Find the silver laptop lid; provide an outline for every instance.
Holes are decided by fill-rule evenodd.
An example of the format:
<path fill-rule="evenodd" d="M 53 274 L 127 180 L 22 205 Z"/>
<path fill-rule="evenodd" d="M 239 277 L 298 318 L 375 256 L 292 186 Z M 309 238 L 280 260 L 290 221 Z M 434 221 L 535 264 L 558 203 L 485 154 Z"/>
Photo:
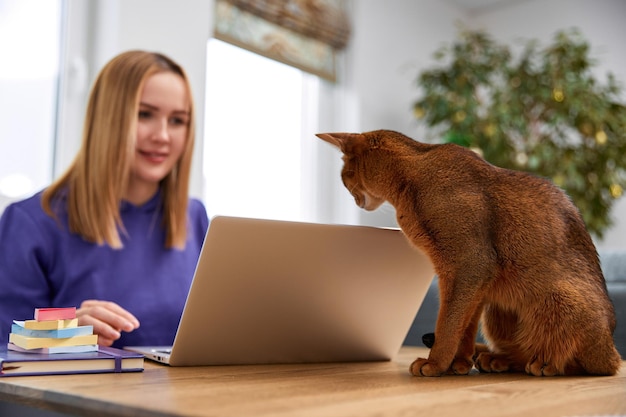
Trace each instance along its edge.
<path fill-rule="evenodd" d="M 173 366 L 389 360 L 397 353 L 419 308 L 434 275 L 431 263 L 425 255 L 410 245 L 400 230 L 358 226 L 330 225 L 217 216 L 211 221 L 169 361 Z"/>

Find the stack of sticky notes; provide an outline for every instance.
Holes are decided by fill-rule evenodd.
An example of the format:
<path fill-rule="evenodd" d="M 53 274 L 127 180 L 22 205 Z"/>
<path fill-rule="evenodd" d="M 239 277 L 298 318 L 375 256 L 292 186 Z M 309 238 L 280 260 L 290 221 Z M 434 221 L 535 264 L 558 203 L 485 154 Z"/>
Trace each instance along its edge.
<path fill-rule="evenodd" d="M 97 335 L 93 334 L 93 326 L 78 326 L 75 307 L 67 308 L 35 308 L 34 320 L 28 320 L 22 321 L 14 320 L 9 337 L 8 349 L 21 352 L 42 353 L 74 353 L 98 351 Z"/>

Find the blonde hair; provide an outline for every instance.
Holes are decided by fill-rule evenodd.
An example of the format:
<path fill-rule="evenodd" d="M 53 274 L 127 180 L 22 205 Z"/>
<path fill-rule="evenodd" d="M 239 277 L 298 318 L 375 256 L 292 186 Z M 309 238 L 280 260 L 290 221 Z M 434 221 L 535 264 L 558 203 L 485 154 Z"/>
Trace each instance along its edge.
<path fill-rule="evenodd" d="M 125 231 L 120 214 L 120 205 L 130 177 L 131 165 L 134 160 L 140 95 L 147 78 L 156 73 L 169 71 L 181 76 L 186 86 L 190 109 L 190 120 L 183 154 L 172 170 L 161 182 L 161 202 L 163 213 L 163 226 L 166 231 L 165 248 L 184 248 L 186 240 L 188 192 L 195 133 L 195 115 L 189 80 L 183 68 L 169 58 L 161 54 L 143 51 L 128 51 L 117 56 L 107 63 L 98 75 L 90 94 L 83 131 L 81 147 L 73 162 L 66 172 L 43 192 L 42 205 L 47 214 L 56 218 L 53 207 L 57 199 L 61 202 L 63 195 L 67 195 L 67 207 L 70 231 L 78 234 L 88 241 L 100 244 L 105 243 L 114 248 L 121 248 L 120 231 Z"/>

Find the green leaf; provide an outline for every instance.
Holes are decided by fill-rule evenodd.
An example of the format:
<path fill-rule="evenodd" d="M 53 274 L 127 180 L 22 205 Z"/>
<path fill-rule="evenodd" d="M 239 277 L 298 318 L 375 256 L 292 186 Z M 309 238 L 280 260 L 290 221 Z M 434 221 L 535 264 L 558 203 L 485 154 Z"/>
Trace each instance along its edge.
<path fill-rule="evenodd" d="M 415 117 L 435 134 L 443 131 L 443 142 L 481 149 L 485 158 L 493 164 L 512 169 L 523 169 L 540 176 L 551 178 L 565 190 L 579 208 L 590 232 L 600 237 L 611 224 L 610 212 L 618 191 L 626 188 L 626 106 L 620 103 L 623 87 L 613 74 L 608 74 L 606 81 L 597 79 L 592 71 L 597 62 L 591 56 L 591 47 L 577 28 L 557 32 L 549 45 L 542 47 L 537 40 L 524 40 L 515 57 L 509 45 L 501 44 L 485 31 L 461 30 L 456 41 L 437 50 L 435 56 L 440 65 L 421 72 L 416 79 L 420 97 L 414 104 Z"/>

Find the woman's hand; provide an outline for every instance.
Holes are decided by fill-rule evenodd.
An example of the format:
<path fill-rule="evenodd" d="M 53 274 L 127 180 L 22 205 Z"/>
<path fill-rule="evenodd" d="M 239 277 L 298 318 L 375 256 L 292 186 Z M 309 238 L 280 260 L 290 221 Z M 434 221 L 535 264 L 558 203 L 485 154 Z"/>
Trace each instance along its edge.
<path fill-rule="evenodd" d="M 104 346 L 111 346 L 115 340 L 119 339 L 121 335 L 121 331 L 130 332 L 139 327 L 139 321 L 129 312 L 113 302 L 97 300 L 84 300 L 76 313 L 79 325 L 93 325 L 94 333 L 98 335 L 98 344 Z"/>

